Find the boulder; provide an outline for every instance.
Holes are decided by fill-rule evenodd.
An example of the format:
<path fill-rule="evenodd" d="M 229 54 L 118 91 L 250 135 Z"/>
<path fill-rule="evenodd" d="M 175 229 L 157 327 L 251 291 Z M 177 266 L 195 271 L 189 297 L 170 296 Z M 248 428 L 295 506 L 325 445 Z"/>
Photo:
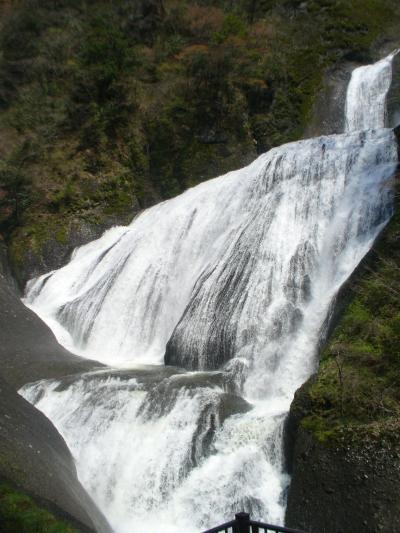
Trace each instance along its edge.
<path fill-rule="evenodd" d="M 32 311 L 23 304 L 3 274 L 0 274 L 0 330 L 1 334 L 0 351 L 0 359 L 1 373 L 7 382 L 17 388 L 27 383 L 41 379 L 58 377 L 73 373 L 86 371 L 97 366 L 102 367 L 101 363 L 96 362 L 73 355 L 59 345 L 53 333 L 43 321 Z"/>
<path fill-rule="evenodd" d="M 64 440 L 46 417 L 16 393 L 17 392 L 0 377 L 0 481 L 6 481 L 19 491 L 30 496 L 40 508 L 46 509 L 78 530 L 85 532 L 112 533 L 105 519 L 85 491 L 78 480 L 73 459 Z"/>

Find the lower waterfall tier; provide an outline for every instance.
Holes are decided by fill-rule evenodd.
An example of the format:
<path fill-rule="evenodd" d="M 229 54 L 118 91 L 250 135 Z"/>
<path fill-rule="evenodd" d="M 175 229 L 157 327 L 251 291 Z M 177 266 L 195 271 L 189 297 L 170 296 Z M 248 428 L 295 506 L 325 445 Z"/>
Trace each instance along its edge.
<path fill-rule="evenodd" d="M 240 508 L 250 509 L 254 517 L 283 522 L 284 497 L 289 477 L 284 473 L 281 443 L 284 416 L 288 406 L 283 403 L 267 404 L 262 402 L 252 405 L 231 392 L 230 378 L 222 373 L 187 373 L 164 367 L 143 367 L 135 370 L 99 371 L 58 381 L 45 381 L 22 388 L 22 394 L 52 420 L 67 442 L 76 460 L 81 481 L 108 518 L 115 531 L 126 533 L 133 531 L 156 531 L 160 523 L 166 532 L 182 531 L 195 533 L 225 519 L 227 513 L 232 515 Z"/>

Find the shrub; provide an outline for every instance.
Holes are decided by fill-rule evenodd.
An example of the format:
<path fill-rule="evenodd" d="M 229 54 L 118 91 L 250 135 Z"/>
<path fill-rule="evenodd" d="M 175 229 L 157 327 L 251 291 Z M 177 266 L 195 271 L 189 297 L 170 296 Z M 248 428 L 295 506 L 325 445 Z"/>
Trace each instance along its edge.
<path fill-rule="evenodd" d="M 217 32 L 222 31 L 225 17 L 223 11 L 219 8 L 210 6 L 210 7 L 201 6 L 196 4 L 194 4 L 187 7 L 184 16 L 184 23 L 187 31 L 201 42 L 206 42 Z"/>

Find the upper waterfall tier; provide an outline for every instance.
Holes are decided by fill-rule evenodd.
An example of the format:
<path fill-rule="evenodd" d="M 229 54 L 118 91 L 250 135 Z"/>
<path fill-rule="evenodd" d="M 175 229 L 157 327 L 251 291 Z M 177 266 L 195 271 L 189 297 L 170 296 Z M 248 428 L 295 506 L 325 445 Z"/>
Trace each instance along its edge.
<path fill-rule="evenodd" d="M 346 105 L 346 131 L 350 132 L 360 130 L 384 128 L 386 124 L 386 98 L 392 82 L 392 62 L 394 57 L 399 51 L 395 51 L 387 57 L 374 64 L 361 67 L 354 70 L 349 85 L 347 92 Z"/>

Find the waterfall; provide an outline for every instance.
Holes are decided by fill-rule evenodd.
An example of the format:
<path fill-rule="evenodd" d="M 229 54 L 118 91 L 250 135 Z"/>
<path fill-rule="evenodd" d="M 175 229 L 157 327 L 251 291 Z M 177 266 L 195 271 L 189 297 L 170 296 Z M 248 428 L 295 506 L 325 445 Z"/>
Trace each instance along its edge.
<path fill-rule="evenodd" d="M 317 347 L 327 315 L 337 292 L 362 259 L 392 214 L 392 193 L 387 183 L 397 167 L 397 146 L 393 132 L 385 127 L 385 98 L 391 82 L 392 55 L 376 64 L 354 70 L 348 90 L 346 109 L 347 133 L 291 143 L 271 150 L 245 168 L 207 182 L 141 213 L 128 227 L 112 228 L 98 240 L 76 250 L 68 265 L 28 283 L 25 302 L 51 326 L 61 342 L 73 352 L 108 363 L 112 368 L 57 380 L 42 381 L 25 386 L 20 392 L 52 420 L 67 442 L 75 458 L 80 480 L 118 533 L 164 530 L 173 533 L 193 533 L 227 520 L 238 510 L 250 511 L 254 518 L 282 524 L 289 478 L 284 469 L 282 438 L 284 420 L 295 391 L 315 369 Z"/>
<path fill-rule="evenodd" d="M 374 64 L 361 67 L 354 70 L 347 90 L 346 107 L 346 131 L 351 131 L 384 128 L 387 122 L 386 97 L 391 85 L 392 79 L 392 60 L 399 51 L 398 50 Z"/>

